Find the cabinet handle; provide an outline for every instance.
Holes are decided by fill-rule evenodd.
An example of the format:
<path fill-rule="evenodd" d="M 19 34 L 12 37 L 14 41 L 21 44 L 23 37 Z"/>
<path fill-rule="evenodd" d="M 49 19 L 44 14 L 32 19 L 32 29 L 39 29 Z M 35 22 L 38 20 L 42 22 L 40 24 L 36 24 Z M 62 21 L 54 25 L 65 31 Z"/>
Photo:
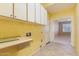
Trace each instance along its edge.
<path fill-rule="evenodd" d="M 42 42 L 43 42 L 42 38 L 41 41 Z"/>
<path fill-rule="evenodd" d="M 43 32 L 40 33 L 43 34 Z"/>
<path fill-rule="evenodd" d="M 15 17 L 16 19 L 16 16 Z"/>
<path fill-rule="evenodd" d="M 12 14 L 9 16 L 14 16 Z"/>

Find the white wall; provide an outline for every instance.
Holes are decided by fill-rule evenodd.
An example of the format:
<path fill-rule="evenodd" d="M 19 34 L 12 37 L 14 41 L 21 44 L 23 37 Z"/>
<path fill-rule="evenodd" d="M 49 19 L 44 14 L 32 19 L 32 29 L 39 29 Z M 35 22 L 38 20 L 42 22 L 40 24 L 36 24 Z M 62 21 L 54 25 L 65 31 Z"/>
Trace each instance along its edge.
<path fill-rule="evenodd" d="M 50 41 L 53 42 L 53 40 L 54 40 L 56 35 L 58 34 L 59 29 L 58 22 L 56 21 L 52 21 L 51 19 L 50 24 Z"/>
<path fill-rule="evenodd" d="M 42 30 L 43 30 L 43 34 L 42 32 L 43 36 L 42 47 L 46 45 L 46 42 L 47 44 L 50 40 L 49 31 L 49 20 L 47 24 L 47 25 L 44 26 Z"/>
<path fill-rule="evenodd" d="M 50 41 L 49 32 L 49 21 L 48 23 L 45 27 L 44 25 L 44 35 L 45 33 L 44 37 L 45 36 L 46 43 Z"/>

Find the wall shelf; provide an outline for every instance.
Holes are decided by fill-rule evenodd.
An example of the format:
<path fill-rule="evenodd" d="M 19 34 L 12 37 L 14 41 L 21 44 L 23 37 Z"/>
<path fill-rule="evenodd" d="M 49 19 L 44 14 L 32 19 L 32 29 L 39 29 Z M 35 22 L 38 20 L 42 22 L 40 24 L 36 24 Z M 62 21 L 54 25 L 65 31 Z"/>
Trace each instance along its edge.
<path fill-rule="evenodd" d="M 19 39 L 18 40 L 7 42 L 0 43 L 0 49 L 6 48 L 12 46 L 20 44 L 31 41 L 33 40 L 30 38 L 24 37 L 20 37 L 15 39 Z"/>

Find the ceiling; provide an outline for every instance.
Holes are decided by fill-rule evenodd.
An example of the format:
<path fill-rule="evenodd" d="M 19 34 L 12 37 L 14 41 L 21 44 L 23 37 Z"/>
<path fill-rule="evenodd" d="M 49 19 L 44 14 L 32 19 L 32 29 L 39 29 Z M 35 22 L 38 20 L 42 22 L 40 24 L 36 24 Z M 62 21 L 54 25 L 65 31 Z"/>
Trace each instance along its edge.
<path fill-rule="evenodd" d="M 54 4 L 55 3 L 42 3 L 42 5 L 46 8 L 48 8 L 50 6 Z"/>
<path fill-rule="evenodd" d="M 74 6 L 76 4 L 72 3 L 55 3 L 53 4 L 43 4 L 45 8 L 46 8 L 48 12 L 52 14 L 53 13 L 60 11 L 64 9 L 70 8 Z"/>

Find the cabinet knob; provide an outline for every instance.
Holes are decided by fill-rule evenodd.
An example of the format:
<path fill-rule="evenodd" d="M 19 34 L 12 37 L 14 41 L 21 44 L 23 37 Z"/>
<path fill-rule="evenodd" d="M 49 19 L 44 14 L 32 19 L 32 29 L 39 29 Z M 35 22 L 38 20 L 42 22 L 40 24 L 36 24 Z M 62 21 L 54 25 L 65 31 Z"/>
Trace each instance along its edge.
<path fill-rule="evenodd" d="M 12 14 L 9 16 L 14 16 Z"/>
<path fill-rule="evenodd" d="M 15 17 L 16 19 L 16 16 Z"/>
<path fill-rule="evenodd" d="M 43 32 L 40 33 L 43 34 Z"/>
<path fill-rule="evenodd" d="M 42 38 L 41 41 L 42 42 L 43 42 Z"/>

